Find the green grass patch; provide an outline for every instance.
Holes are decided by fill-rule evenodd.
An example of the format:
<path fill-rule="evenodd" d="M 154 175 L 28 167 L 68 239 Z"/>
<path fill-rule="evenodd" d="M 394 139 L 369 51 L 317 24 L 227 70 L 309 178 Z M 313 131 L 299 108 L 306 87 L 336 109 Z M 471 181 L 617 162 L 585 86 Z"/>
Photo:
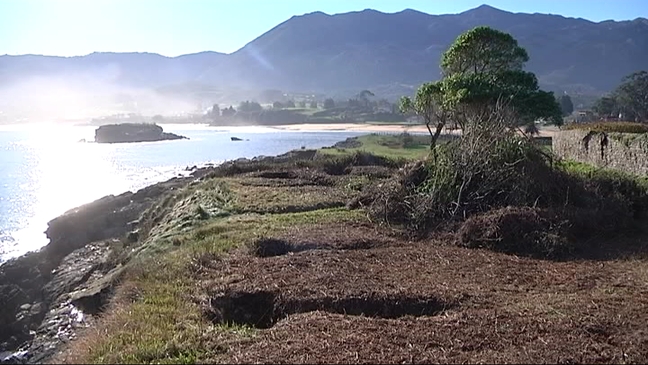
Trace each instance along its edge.
<path fill-rule="evenodd" d="M 191 302 L 188 294 L 192 292 L 192 286 L 185 268 L 186 256 L 179 252 L 174 252 L 166 255 L 153 258 L 137 259 L 130 265 L 125 283 L 120 289 L 110 310 L 98 323 L 95 330 L 89 331 L 80 340 L 71 362 L 148 364 L 153 363 L 194 363 L 200 358 L 213 355 L 200 353 L 207 350 L 203 345 L 201 335 L 209 325 L 203 321 L 199 308 Z"/>
<path fill-rule="evenodd" d="M 362 144 L 358 147 L 344 148 L 327 148 L 319 150 L 321 153 L 331 155 L 348 155 L 357 152 L 364 152 L 388 158 L 413 160 L 427 157 L 429 154 L 429 136 L 425 135 L 409 135 L 412 139 L 408 142 L 404 134 L 396 135 L 385 135 L 371 134 L 369 135 L 361 136 L 356 139 Z M 441 136 L 440 140 L 445 141 L 449 139 Z"/>
<path fill-rule="evenodd" d="M 109 307 L 93 328 L 88 329 L 62 358 L 68 363 L 185 363 L 208 362 L 218 358 L 227 351 L 229 341 L 256 336 L 256 330 L 240 326 L 214 324 L 204 314 L 206 294 L 203 284 L 205 270 L 231 251 L 249 245 L 260 238 L 281 234 L 296 227 L 314 225 L 336 226 L 354 222 L 366 222 L 368 218 L 361 210 L 349 210 L 344 207 L 348 197 L 361 191 L 375 177 L 352 173 L 357 167 L 389 171 L 399 166 L 396 160 L 356 152 L 345 156 L 331 156 L 309 160 L 273 164 L 258 163 L 249 171 L 235 171 L 222 177 L 209 177 L 176 190 L 166 192 L 142 215 L 136 239 L 123 239 L 111 260 L 125 265 L 125 274 Z M 295 177 L 284 177 L 280 174 L 261 177 L 255 171 L 285 170 L 292 169 Z"/>
<path fill-rule="evenodd" d="M 127 363 L 140 364 L 163 363 L 195 363 L 216 360 L 227 351 L 228 341 L 256 337 L 257 330 L 243 326 L 214 324 L 205 317 L 201 306 L 204 295 L 200 282 L 201 268 L 235 248 L 243 247 L 258 239 L 301 226 L 315 224 L 335 225 L 350 222 L 367 221 L 361 211 L 335 208 L 284 214 L 260 214 L 254 213 L 236 214 L 237 196 L 248 188 L 237 184 L 235 179 L 211 179 L 192 185 L 165 197 L 145 215 L 149 226 L 149 233 L 140 244 L 140 250 L 130 257 L 124 278 L 109 308 L 95 326 L 87 330 L 62 358 L 69 363 Z M 271 190 L 253 191 L 255 199 L 265 199 L 271 203 L 278 199 L 284 202 L 315 198 L 321 191 L 313 191 L 313 196 L 298 193 L 300 187 L 273 188 L 283 194 L 278 197 L 270 194 Z M 211 214 L 212 211 L 231 210 L 232 214 L 227 215 Z M 190 217 L 191 224 L 181 229 L 186 216 Z"/>
<path fill-rule="evenodd" d="M 179 245 L 183 242 L 178 236 L 186 232 L 191 231 L 200 226 L 206 221 L 212 219 L 230 215 L 234 209 L 232 201 L 233 196 L 229 188 L 222 180 L 211 179 L 198 184 L 192 184 L 176 192 L 171 192 L 161 199 L 159 203 L 142 215 L 139 235 L 140 239 L 140 245 L 134 249 L 134 255 L 152 255 L 163 252 L 170 247 Z"/>
<path fill-rule="evenodd" d="M 635 184 L 640 188 L 646 190 L 648 193 L 648 177 L 636 175 L 617 170 L 597 167 L 592 165 L 571 160 L 565 160 L 558 162 L 558 167 L 562 169 L 569 174 L 580 178 L 594 181 L 597 180 L 604 180 L 617 187 L 623 184 Z"/>
<path fill-rule="evenodd" d="M 612 132 L 627 133 L 648 133 L 648 125 L 643 123 L 629 122 L 611 122 L 599 121 L 601 122 L 583 123 L 569 123 L 561 128 L 565 130 L 587 130 L 597 132 L 604 132 L 608 133 Z"/>
<path fill-rule="evenodd" d="M 293 112 L 307 116 L 311 116 L 315 113 L 319 111 L 319 109 L 305 108 L 284 108 L 284 110 L 288 110 Z"/>
<path fill-rule="evenodd" d="M 300 186 L 265 186 L 245 185 L 241 183 L 243 179 L 228 179 L 229 186 L 235 194 L 233 201 L 233 208 L 236 212 L 243 213 L 248 212 L 271 213 L 295 212 L 305 210 L 315 210 L 328 207 L 337 206 L 343 206 L 348 197 L 345 191 L 327 186 L 310 185 Z"/>

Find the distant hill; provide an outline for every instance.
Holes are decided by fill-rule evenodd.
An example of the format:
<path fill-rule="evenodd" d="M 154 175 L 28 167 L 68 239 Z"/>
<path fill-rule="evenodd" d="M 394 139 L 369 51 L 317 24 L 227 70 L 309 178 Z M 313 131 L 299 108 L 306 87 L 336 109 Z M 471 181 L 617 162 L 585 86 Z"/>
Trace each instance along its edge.
<path fill-rule="evenodd" d="M 86 87 L 107 82 L 118 87 L 191 90 L 190 84 L 197 88 L 251 90 L 273 89 L 344 94 L 364 89 L 374 90 L 378 94 L 395 96 L 410 92 L 421 82 L 438 79 L 440 55 L 460 33 L 479 25 L 487 25 L 512 34 L 529 53 L 530 59 L 527 69 L 536 73 L 543 87 L 554 91 L 596 95 L 613 89 L 624 75 L 648 67 L 648 20 L 592 22 L 584 19 L 567 18 L 555 15 L 512 13 L 484 5 L 459 14 L 445 15 L 431 15 L 412 10 L 389 14 L 371 10 L 332 15 L 319 12 L 293 17 L 265 33 L 232 54 L 205 52 L 171 58 L 149 53 L 94 53 L 86 56 L 66 58 L 30 55 L 18 56 L 0 56 L 0 89 L 29 78 L 55 77 L 59 80 L 72 80 Z"/>
<path fill-rule="evenodd" d="M 528 69 L 536 73 L 544 86 L 554 89 L 601 92 L 613 89 L 623 76 L 648 66 L 648 20 L 594 22 L 554 15 L 510 13 L 484 5 L 457 15 L 431 15 L 411 10 L 390 14 L 370 10 L 334 15 L 315 13 L 294 17 L 272 29 L 230 56 L 240 71 L 265 86 L 292 88 L 332 89 L 373 87 L 392 84 L 416 84 L 439 77 L 439 61 L 442 53 L 461 32 L 480 25 L 487 25 L 512 34 L 530 54 Z"/>

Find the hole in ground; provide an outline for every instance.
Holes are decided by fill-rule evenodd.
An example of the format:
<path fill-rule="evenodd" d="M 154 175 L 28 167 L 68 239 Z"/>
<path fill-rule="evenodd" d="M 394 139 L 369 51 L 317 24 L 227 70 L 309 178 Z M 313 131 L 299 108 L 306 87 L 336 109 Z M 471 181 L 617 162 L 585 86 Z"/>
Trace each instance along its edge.
<path fill-rule="evenodd" d="M 272 238 L 262 238 L 257 240 L 250 246 L 250 250 L 253 255 L 259 257 L 271 257 L 284 255 L 290 252 L 294 252 L 295 248 L 292 244 L 284 240 Z"/>
<path fill-rule="evenodd" d="M 267 291 L 243 292 L 235 291 L 211 299 L 207 314 L 210 320 L 216 323 L 230 323 L 258 328 L 270 328 L 278 321 L 290 315 L 318 311 L 340 314 L 391 319 L 406 316 L 429 316 L 436 315 L 454 306 L 435 297 L 397 295 L 383 296 L 375 294 L 359 296 L 307 298 L 283 298 L 275 292 Z"/>
<path fill-rule="evenodd" d="M 274 179 L 293 179 L 297 178 L 297 176 L 294 172 L 290 171 L 274 171 L 270 170 L 272 171 L 263 171 L 256 174 L 255 175 L 256 177 Z"/>
<path fill-rule="evenodd" d="M 282 239 L 272 238 L 262 238 L 253 242 L 250 246 L 250 253 L 255 256 L 265 258 L 285 255 L 292 252 L 293 253 L 319 249 L 331 250 L 335 249 L 342 250 L 362 250 L 374 248 L 380 246 L 382 242 L 375 242 L 371 240 L 363 240 L 359 239 L 335 244 L 331 244 L 308 242 L 292 243 Z"/>

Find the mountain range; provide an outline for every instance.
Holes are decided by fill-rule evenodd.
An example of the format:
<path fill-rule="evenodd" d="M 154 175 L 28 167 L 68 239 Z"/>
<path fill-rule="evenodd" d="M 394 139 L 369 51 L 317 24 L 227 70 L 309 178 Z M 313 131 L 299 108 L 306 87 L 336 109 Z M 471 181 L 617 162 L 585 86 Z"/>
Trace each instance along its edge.
<path fill-rule="evenodd" d="M 384 13 L 369 9 L 361 11 L 333 15 L 317 12 L 292 17 L 256 38 L 234 53 L 203 52 L 175 57 L 167 57 L 151 53 L 96 53 L 75 57 L 57 57 L 36 55 L 0 56 L 0 89 L 31 79 L 45 79 L 77 84 L 86 87 L 112 85 L 116 88 L 206 90 L 253 90 L 276 89 L 295 92 L 317 92 L 332 95 L 368 89 L 379 95 L 397 96 L 412 90 L 422 82 L 439 79 L 440 75 L 439 63 L 441 55 L 460 33 L 476 26 L 486 25 L 512 34 L 529 53 L 528 70 L 536 73 L 543 88 L 557 92 L 598 95 L 613 89 L 625 75 L 648 67 L 648 19 L 640 18 L 630 21 L 608 21 L 598 22 L 547 14 L 512 13 L 484 5 L 458 14 L 432 15 L 409 9 L 396 13 Z"/>

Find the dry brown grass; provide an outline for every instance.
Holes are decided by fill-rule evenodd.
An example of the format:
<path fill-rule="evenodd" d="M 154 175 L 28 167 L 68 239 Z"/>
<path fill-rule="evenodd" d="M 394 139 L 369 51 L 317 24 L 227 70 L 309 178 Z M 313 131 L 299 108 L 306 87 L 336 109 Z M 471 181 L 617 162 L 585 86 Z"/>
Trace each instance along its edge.
<path fill-rule="evenodd" d="M 632 363 L 648 361 L 648 263 L 641 237 L 592 242 L 590 255 L 561 262 L 523 257 L 481 249 L 457 247 L 451 234 L 420 241 L 409 241 L 388 230 L 369 223 L 362 211 L 339 209 L 316 210 L 318 205 L 344 202 L 362 189 L 363 179 L 379 178 L 352 174 L 327 176 L 316 173 L 313 177 L 268 169 L 262 173 L 248 173 L 224 178 L 232 192 L 232 203 L 239 212 L 256 212 L 273 214 L 244 213 L 208 221 L 177 238 L 183 243 L 174 251 L 152 256 L 133 265 L 111 306 L 97 324 L 79 337 L 56 361 L 107 363 L 376 363 L 473 362 L 477 363 L 554 362 Z M 292 205 L 306 210 L 300 213 L 286 213 Z"/>
<path fill-rule="evenodd" d="M 266 311 L 274 305 L 275 322 L 265 324 L 254 338 L 238 342 L 236 335 L 229 338 L 230 350 L 208 361 L 243 363 L 256 362 L 272 363 L 469 362 L 489 363 L 540 362 L 644 362 L 648 360 L 648 337 L 644 336 L 648 318 L 645 309 L 648 304 L 647 264 L 646 260 L 587 260 L 560 262 L 524 258 L 483 250 L 466 249 L 437 242 L 400 242 L 396 240 L 375 248 L 348 250 L 316 249 L 263 258 L 242 254 L 233 256 L 212 267 L 202 280 L 205 295 L 214 298 L 271 293 L 273 301 L 261 308 Z M 367 316 L 343 315 L 344 311 L 356 314 L 361 308 L 370 311 L 367 301 L 381 302 L 387 312 L 392 310 L 397 297 L 404 312 L 411 301 L 426 298 L 446 307 L 435 315 L 409 315 L 386 319 L 382 312 L 366 312 Z M 343 226 L 345 234 L 350 241 L 367 233 L 352 226 Z M 254 318 L 254 308 L 238 308 L 244 312 L 231 318 Z M 323 227 L 319 234 L 311 233 L 325 244 L 328 233 Z"/>
<path fill-rule="evenodd" d="M 345 206 L 348 200 L 360 193 L 362 187 L 372 180 L 386 179 L 394 169 L 378 166 L 356 166 L 348 169 L 348 173 L 337 175 L 330 175 L 316 169 L 298 168 L 262 171 L 258 173 L 250 173 L 224 179 L 230 189 L 234 194 L 234 209 L 241 213 L 291 213 L 339 207 Z"/>
<path fill-rule="evenodd" d="M 228 183 L 232 191 L 236 193 L 235 208 L 240 212 L 267 213 L 288 213 L 344 206 L 346 202 L 346 194 L 339 191 L 335 191 L 328 187 L 322 186 L 297 186 L 293 187 L 273 186 L 257 186 L 244 184 L 239 180 L 229 180 Z"/>

